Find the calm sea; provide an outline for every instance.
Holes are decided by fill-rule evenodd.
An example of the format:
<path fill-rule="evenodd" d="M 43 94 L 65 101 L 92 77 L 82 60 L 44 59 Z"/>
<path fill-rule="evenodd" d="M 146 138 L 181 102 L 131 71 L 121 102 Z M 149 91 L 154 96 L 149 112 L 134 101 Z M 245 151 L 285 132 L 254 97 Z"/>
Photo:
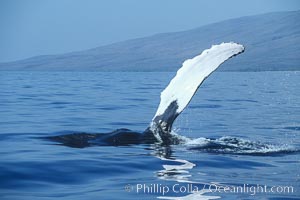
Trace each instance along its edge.
<path fill-rule="evenodd" d="M 61 199 L 78 200 L 149 199 L 268 199 L 272 200 L 287 199 L 299 199 L 300 191 L 300 72 L 264 72 L 242 73 L 216 72 L 201 86 L 188 107 L 179 117 L 174 124 L 174 133 L 193 139 L 185 144 L 168 146 L 152 145 L 106 146 L 96 146 L 84 148 L 70 148 L 42 138 L 43 137 L 77 132 L 104 133 L 120 128 L 125 128 L 142 132 L 149 124 L 158 106 L 160 93 L 176 73 L 109 73 L 87 72 L 0 72 L 0 200 Z"/>

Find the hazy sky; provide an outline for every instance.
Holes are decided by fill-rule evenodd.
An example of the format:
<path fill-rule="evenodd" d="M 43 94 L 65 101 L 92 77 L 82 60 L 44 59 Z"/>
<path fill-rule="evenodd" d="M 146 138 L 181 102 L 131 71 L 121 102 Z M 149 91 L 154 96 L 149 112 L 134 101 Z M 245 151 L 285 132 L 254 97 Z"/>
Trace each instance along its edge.
<path fill-rule="evenodd" d="M 16 60 L 38 55 L 61 53 L 91 48 L 123 40 L 151 35 L 156 33 L 180 31 L 198 27 L 202 25 L 227 19 L 243 16 L 278 11 L 300 10 L 300 0 L 294 0 L 186 0 L 0 0 L 0 62 Z"/>

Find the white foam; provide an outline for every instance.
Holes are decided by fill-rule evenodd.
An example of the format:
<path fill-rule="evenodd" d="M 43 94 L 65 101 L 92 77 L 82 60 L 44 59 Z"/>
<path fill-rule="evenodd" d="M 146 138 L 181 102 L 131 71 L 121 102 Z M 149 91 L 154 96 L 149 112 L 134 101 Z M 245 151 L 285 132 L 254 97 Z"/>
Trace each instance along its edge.
<path fill-rule="evenodd" d="M 275 153 L 294 152 L 298 151 L 294 146 L 287 144 L 276 144 L 264 143 L 257 141 L 253 141 L 241 138 L 233 137 L 229 136 L 225 136 L 217 139 L 202 138 L 190 139 L 186 139 L 182 144 L 190 148 L 202 150 L 210 152 L 223 153 L 246 154 L 266 154 Z"/>

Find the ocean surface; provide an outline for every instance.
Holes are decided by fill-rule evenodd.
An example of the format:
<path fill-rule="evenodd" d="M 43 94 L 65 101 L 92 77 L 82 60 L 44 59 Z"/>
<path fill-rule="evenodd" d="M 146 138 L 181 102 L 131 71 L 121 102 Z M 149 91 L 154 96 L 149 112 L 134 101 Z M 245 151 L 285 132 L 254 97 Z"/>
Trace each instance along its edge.
<path fill-rule="evenodd" d="M 83 148 L 72 148 L 46 139 L 44 137 L 78 132 L 97 133 L 107 133 L 119 128 L 125 128 L 140 132 L 147 128 L 159 104 L 160 92 L 164 89 L 175 74 L 174 72 L 150 73 L 45 72 L 1 72 L 0 79 L 0 200 L 42 200 L 57 199 L 80 200 L 149 199 L 178 199 L 182 200 L 193 199 L 268 199 L 273 200 L 300 199 L 300 72 L 217 72 L 211 75 L 200 88 L 186 109 L 175 122 L 173 133 L 185 138 L 186 142 L 178 145 L 164 146 L 157 144 L 148 144 L 117 146 L 94 146 Z"/>

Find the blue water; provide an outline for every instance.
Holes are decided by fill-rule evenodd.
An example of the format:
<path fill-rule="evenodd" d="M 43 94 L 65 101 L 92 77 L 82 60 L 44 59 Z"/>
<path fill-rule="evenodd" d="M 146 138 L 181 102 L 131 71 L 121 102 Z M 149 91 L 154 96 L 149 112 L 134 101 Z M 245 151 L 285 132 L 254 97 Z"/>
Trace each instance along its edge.
<path fill-rule="evenodd" d="M 43 137 L 77 132 L 102 133 L 110 132 L 118 128 L 126 128 L 141 132 L 149 125 L 159 103 L 159 94 L 176 73 L 148 73 L 44 72 L 1 72 L 0 77 L 0 157 L 0 199 L 43 199 L 67 199 L 71 200 L 94 199 L 211 199 L 299 199 L 300 193 L 300 72 L 294 72 L 214 73 L 201 87 L 186 110 L 179 116 L 174 125 L 174 132 L 192 139 L 185 144 L 166 146 L 154 145 L 106 146 L 96 146 L 84 148 L 70 148 L 42 138 Z M 277 192 L 254 192 L 256 185 L 270 187 L 277 186 Z M 249 191 L 225 192 L 224 187 L 241 187 L 245 185 Z M 289 192 L 284 190 L 284 186 L 291 187 Z"/>

